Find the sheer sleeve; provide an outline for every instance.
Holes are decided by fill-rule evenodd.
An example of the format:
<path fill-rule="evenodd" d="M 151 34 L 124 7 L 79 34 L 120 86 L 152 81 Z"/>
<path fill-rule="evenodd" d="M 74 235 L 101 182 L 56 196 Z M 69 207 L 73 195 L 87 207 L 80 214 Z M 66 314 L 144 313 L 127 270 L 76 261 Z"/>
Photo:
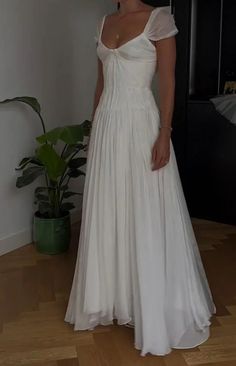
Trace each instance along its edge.
<path fill-rule="evenodd" d="M 99 39 L 100 35 L 101 27 L 102 27 L 103 19 L 105 17 L 103 17 L 99 19 L 97 23 L 96 29 L 94 37 L 95 42 L 97 43 Z"/>
<path fill-rule="evenodd" d="M 173 15 L 170 12 L 170 8 L 169 6 L 167 7 L 163 7 L 159 9 L 151 20 L 151 21 L 147 30 L 147 35 L 150 40 L 156 41 L 176 35 L 178 32 Z"/>

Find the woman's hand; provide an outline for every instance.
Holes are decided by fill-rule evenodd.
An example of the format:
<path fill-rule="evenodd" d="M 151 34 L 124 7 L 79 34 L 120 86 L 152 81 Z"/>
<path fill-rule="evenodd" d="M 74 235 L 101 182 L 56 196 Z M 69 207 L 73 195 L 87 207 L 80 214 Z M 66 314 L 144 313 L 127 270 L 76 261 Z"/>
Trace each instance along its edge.
<path fill-rule="evenodd" d="M 169 161 L 170 155 L 170 138 L 171 132 L 167 129 L 161 129 L 157 139 L 156 140 L 152 149 L 152 159 L 151 164 L 152 162 L 152 170 L 156 170 L 161 168 L 165 166 Z"/>

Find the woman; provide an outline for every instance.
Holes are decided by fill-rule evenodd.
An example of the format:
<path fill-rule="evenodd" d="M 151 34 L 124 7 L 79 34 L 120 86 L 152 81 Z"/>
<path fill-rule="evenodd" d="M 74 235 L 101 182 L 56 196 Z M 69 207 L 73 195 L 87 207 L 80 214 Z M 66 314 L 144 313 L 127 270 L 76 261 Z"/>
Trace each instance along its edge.
<path fill-rule="evenodd" d="M 175 35 L 178 31 L 168 7 L 152 8 L 139 0 L 121 0 L 119 11 L 103 17 L 99 24 L 97 37 L 98 69 L 98 79 L 95 96 L 92 127 L 89 145 L 83 203 L 81 227 L 76 267 L 65 320 L 74 325 L 74 330 L 92 329 L 99 324 L 104 325 L 113 324 L 113 319 L 117 319 L 117 323 L 134 327 L 134 345 L 144 357 L 148 352 L 154 355 L 164 355 L 171 352 L 171 348 L 189 348 L 197 346 L 209 337 L 210 316 L 216 311 L 197 245 L 183 193 L 171 139 L 171 123 L 173 111 L 175 79 Z M 160 111 L 151 92 L 151 83 L 156 70 L 159 74 Z"/>

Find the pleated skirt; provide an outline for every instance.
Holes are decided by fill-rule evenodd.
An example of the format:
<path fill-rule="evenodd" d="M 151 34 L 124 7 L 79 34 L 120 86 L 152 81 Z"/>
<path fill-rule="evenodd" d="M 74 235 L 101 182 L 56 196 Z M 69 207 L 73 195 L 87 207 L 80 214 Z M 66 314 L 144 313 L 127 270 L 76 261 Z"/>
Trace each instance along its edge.
<path fill-rule="evenodd" d="M 192 348 L 206 341 L 209 336 L 210 318 L 216 310 L 192 226 L 180 179 L 173 146 L 171 141 L 170 160 L 166 166 L 158 170 L 151 171 L 151 150 L 159 132 L 160 117 L 158 109 L 153 104 L 153 108 L 104 108 L 108 103 L 100 103 L 96 110 L 91 133 L 87 160 L 78 251 L 73 281 L 64 321 L 74 324 L 74 330 L 90 330 L 99 325 L 111 325 L 116 318 L 119 325 L 129 323 L 134 325 L 134 347 L 141 351 L 140 355 L 144 356 L 149 352 L 154 355 L 164 355 L 170 353 L 172 348 Z"/>

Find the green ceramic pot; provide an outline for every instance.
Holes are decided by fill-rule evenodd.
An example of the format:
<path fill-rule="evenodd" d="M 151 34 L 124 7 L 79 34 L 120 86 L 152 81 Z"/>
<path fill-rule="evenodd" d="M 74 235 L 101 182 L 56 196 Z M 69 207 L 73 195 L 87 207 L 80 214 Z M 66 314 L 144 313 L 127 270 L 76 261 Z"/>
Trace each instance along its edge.
<path fill-rule="evenodd" d="M 38 210 L 34 215 L 34 239 L 37 251 L 41 253 L 48 254 L 59 254 L 64 252 L 68 250 L 70 244 L 71 236 L 71 222 L 70 213 L 68 212 L 62 217 L 49 219 L 40 217 Z"/>

